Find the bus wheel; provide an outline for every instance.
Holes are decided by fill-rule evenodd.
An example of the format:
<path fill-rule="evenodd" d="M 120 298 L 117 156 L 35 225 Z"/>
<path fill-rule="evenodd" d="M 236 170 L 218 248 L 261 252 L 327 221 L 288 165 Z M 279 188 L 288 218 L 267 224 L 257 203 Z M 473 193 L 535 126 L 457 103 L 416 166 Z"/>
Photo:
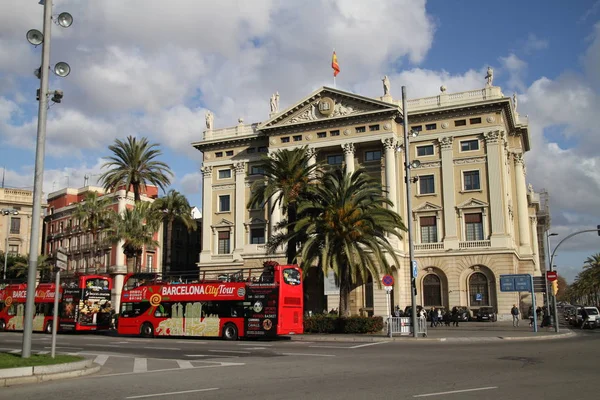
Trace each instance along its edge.
<path fill-rule="evenodd" d="M 52 332 L 52 326 L 53 322 L 51 321 L 50 321 L 46 324 L 44 332 L 47 334 L 51 334 Z"/>
<path fill-rule="evenodd" d="M 222 335 L 224 339 L 229 340 L 237 340 L 238 338 L 238 330 L 235 324 L 231 323 L 227 323 L 223 328 L 223 332 Z"/>
<path fill-rule="evenodd" d="M 140 334 L 142 337 L 151 338 L 154 336 L 154 330 L 152 324 L 146 322 L 142 325 L 140 330 Z"/>
<path fill-rule="evenodd" d="M 5 321 L 0 319 L 0 331 L 4 331 L 6 329 L 6 325 Z"/>

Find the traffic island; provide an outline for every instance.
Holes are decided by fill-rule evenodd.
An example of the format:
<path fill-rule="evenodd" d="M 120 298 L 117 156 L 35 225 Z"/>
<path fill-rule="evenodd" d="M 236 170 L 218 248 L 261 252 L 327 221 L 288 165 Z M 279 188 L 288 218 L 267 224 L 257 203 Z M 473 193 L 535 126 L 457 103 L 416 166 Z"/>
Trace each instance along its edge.
<path fill-rule="evenodd" d="M 93 360 L 87 360 L 82 357 L 66 355 L 57 355 L 54 359 L 49 355 L 33 355 L 28 358 L 21 358 L 19 354 L 0 353 L 0 387 L 49 381 L 59 379 L 71 378 L 91 374 L 99 371 L 101 366 L 93 363 Z"/>

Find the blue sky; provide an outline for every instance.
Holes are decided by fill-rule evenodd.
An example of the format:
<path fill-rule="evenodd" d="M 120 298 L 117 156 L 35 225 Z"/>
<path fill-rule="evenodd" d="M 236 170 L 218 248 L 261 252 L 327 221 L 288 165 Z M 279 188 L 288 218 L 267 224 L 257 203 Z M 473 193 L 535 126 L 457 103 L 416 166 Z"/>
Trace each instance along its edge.
<path fill-rule="evenodd" d="M 400 98 L 399 88 L 406 84 L 410 98 L 436 95 L 443 83 L 450 93 L 483 87 L 486 67 L 491 64 L 495 73 L 494 85 L 501 86 L 505 95 L 518 94 L 520 114 L 529 114 L 532 149 L 526 159 L 528 184 L 550 190 L 553 228 L 561 238 L 575 231 L 596 226 L 600 221 L 600 158 L 597 154 L 600 140 L 596 132 L 600 79 L 600 1 L 506 1 L 502 2 L 398 0 L 313 0 L 309 2 L 265 0 L 242 1 L 142 0 L 87 2 L 72 0 L 55 0 L 54 14 L 68 10 L 76 20 L 69 30 L 53 26 L 52 64 L 64 60 L 72 66 L 71 76 L 51 79 L 51 88 L 65 90 L 64 101 L 49 108 L 45 193 L 67 186 L 81 186 L 85 175 L 97 177 L 109 144 L 132 133 L 159 143 L 176 176 L 172 186 L 186 194 L 192 203 L 201 206 L 200 154 L 189 145 L 201 137 L 206 109 L 214 111 L 216 128 L 234 125 L 239 117 L 250 123 L 268 118 L 270 94 L 279 91 L 284 109 L 321 85 L 331 85 L 330 53 L 335 46 L 342 70 L 336 82 L 339 88 L 370 96 L 381 96 L 381 76 L 389 74 L 394 97 Z M 41 29 L 42 6 L 35 0 L 5 0 L 0 3 L 0 15 L 12 15 L 0 24 L 0 167 L 6 166 L 6 186 L 31 188 L 37 113 L 35 90 L 39 82 L 32 73 L 39 65 L 41 47 L 33 48 L 24 40 L 27 29 Z M 600 251 L 600 237 L 586 233 L 563 245 L 556 260 L 560 272 L 572 281 L 587 256 Z"/>

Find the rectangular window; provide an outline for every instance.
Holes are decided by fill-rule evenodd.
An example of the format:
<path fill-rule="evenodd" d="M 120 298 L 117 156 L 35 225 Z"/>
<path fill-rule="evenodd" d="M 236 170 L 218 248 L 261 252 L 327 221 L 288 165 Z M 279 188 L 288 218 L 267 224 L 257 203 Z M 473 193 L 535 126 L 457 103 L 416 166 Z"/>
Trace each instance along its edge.
<path fill-rule="evenodd" d="M 422 146 L 417 146 L 417 155 L 418 157 L 429 156 L 434 155 L 434 146 L 432 145 L 426 145 Z"/>
<path fill-rule="evenodd" d="M 464 184 L 464 189 L 465 191 L 472 190 L 479 190 L 481 189 L 480 184 L 480 178 L 478 169 L 473 171 L 465 171 L 463 172 Z"/>
<path fill-rule="evenodd" d="M 470 118 L 469 123 L 472 124 L 480 124 L 482 121 L 480 117 L 476 117 L 478 118 Z"/>
<path fill-rule="evenodd" d="M 457 126 L 465 126 L 466 124 L 466 120 L 464 119 L 462 120 L 455 120 L 454 122 L 456 127 Z"/>
<path fill-rule="evenodd" d="M 261 166 L 251 166 L 250 175 L 260 175 L 264 174 L 264 168 Z"/>
<path fill-rule="evenodd" d="M 341 165 L 343 162 L 343 156 L 341 155 L 331 155 L 327 156 L 327 163 L 330 165 Z"/>
<path fill-rule="evenodd" d="M 147 272 L 149 272 L 153 271 L 154 267 L 154 254 L 147 254 L 146 257 L 146 268 Z"/>
<path fill-rule="evenodd" d="M 226 151 L 226 156 L 233 156 L 234 153 L 233 150 L 229 150 L 231 151 Z"/>
<path fill-rule="evenodd" d="M 216 152 L 215 155 L 216 158 L 220 158 L 223 157 L 223 152 Z"/>
<path fill-rule="evenodd" d="M 294 136 L 293 137 L 293 141 L 298 142 L 298 141 L 302 141 L 302 135 L 296 135 Z"/>
<path fill-rule="evenodd" d="M 281 143 L 288 143 L 290 142 L 290 138 L 288 137 L 282 137 L 281 139 Z"/>
<path fill-rule="evenodd" d="M 423 176 L 419 176 L 419 194 L 431 194 L 435 193 L 434 176 L 435 175 L 425 175 Z"/>
<path fill-rule="evenodd" d="M 426 124 L 426 130 L 429 131 L 429 130 L 433 130 L 437 129 L 437 124 L 435 123 L 431 124 Z"/>
<path fill-rule="evenodd" d="M 253 148 L 249 148 L 246 150 L 248 154 L 251 154 L 256 152 L 256 148 L 252 147 Z"/>
<path fill-rule="evenodd" d="M 10 231 L 11 234 L 20 234 L 20 232 L 21 218 L 19 218 L 11 217 Z"/>
<path fill-rule="evenodd" d="M 327 137 L 327 133 L 325 132 L 318 132 L 317 134 L 317 138 L 325 138 Z"/>
<path fill-rule="evenodd" d="M 260 146 L 262 147 L 258 147 L 258 152 L 261 153 L 267 153 L 268 151 L 268 147 L 266 146 Z"/>
<path fill-rule="evenodd" d="M 335 130 L 330 132 L 330 136 L 338 136 L 340 135 L 340 131 L 339 130 Z"/>
<path fill-rule="evenodd" d="M 230 210 L 230 195 L 223 195 L 219 196 L 219 212 L 229 212 Z"/>
<path fill-rule="evenodd" d="M 228 231 L 221 231 L 219 232 L 218 233 L 218 254 L 229 254 L 230 252 L 230 232 Z"/>
<path fill-rule="evenodd" d="M 365 154 L 365 161 L 377 161 L 381 160 L 382 156 L 380 149 L 375 151 L 366 151 Z"/>
<path fill-rule="evenodd" d="M 422 125 L 417 125 L 419 126 L 412 126 L 410 130 L 418 132 L 421 132 L 422 130 Z"/>
<path fill-rule="evenodd" d="M 357 132 L 355 133 L 362 133 L 366 132 L 366 128 L 363 126 L 361 127 L 356 127 L 355 131 Z"/>
<path fill-rule="evenodd" d="M 420 217 L 421 241 L 421 243 L 438 243 L 437 234 L 436 216 L 429 216 L 427 217 Z"/>
<path fill-rule="evenodd" d="M 483 232 L 482 213 L 472 213 L 470 214 L 464 214 L 465 219 L 466 237 L 466 241 L 472 241 L 483 240 Z"/>
<path fill-rule="evenodd" d="M 9 248 L 8 253 L 12 255 L 18 255 L 19 253 L 19 246 L 17 245 L 9 245 Z"/>
<path fill-rule="evenodd" d="M 460 141 L 461 146 L 461 150 L 462 152 L 467 151 L 472 151 L 479 150 L 479 141 L 478 139 L 475 139 L 471 140 Z"/>
<path fill-rule="evenodd" d="M 250 231 L 250 243 L 253 244 L 264 244 L 265 242 L 265 229 L 263 228 L 252 228 Z"/>
<path fill-rule="evenodd" d="M 231 178 L 231 169 L 223 169 L 218 171 L 218 179 L 227 179 Z"/>
<path fill-rule="evenodd" d="M 369 131 L 379 131 L 380 129 L 380 125 L 376 124 L 378 125 L 370 125 L 369 127 Z"/>

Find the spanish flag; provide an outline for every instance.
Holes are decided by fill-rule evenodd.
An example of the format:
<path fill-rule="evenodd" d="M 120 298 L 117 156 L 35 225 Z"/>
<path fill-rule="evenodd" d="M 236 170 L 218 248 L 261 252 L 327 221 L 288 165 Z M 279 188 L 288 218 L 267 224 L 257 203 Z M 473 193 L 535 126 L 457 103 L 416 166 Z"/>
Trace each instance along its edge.
<path fill-rule="evenodd" d="M 334 50 L 332 57 L 332 62 L 331 66 L 334 71 L 333 76 L 336 77 L 338 73 L 339 75 L 340 69 L 338 64 L 336 52 Z"/>

